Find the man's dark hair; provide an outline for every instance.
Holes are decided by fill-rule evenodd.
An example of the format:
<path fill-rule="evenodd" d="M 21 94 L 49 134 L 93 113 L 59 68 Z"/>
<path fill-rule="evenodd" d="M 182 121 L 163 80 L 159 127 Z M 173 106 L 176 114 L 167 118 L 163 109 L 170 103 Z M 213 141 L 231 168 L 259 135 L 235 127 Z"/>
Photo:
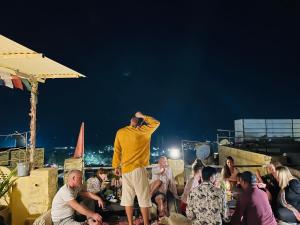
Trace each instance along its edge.
<path fill-rule="evenodd" d="M 205 167 L 205 164 L 203 163 L 201 159 L 196 159 L 192 165 L 192 169 L 194 173 L 195 174 L 201 170 Z"/>
<path fill-rule="evenodd" d="M 142 126 L 144 123 L 144 119 L 136 117 L 134 113 L 131 117 L 131 119 L 133 119 L 137 122 L 137 126 Z"/>
<path fill-rule="evenodd" d="M 250 171 L 246 171 L 242 173 L 240 177 L 242 181 L 246 182 L 251 185 L 256 183 L 256 178 Z"/>
<path fill-rule="evenodd" d="M 132 113 L 130 117 L 131 119 L 134 118 L 138 118 L 135 116 L 135 112 L 133 115 Z"/>
<path fill-rule="evenodd" d="M 201 170 L 202 168 L 203 170 L 203 166 L 199 164 L 196 163 L 192 165 L 192 169 L 194 174 L 195 174 Z"/>
<path fill-rule="evenodd" d="M 217 170 L 215 168 L 208 166 L 207 166 L 203 168 L 202 171 L 202 177 L 204 181 L 210 181 L 210 178 L 217 173 Z"/>
<path fill-rule="evenodd" d="M 237 178 L 241 178 L 242 173 L 238 172 L 236 176 Z"/>

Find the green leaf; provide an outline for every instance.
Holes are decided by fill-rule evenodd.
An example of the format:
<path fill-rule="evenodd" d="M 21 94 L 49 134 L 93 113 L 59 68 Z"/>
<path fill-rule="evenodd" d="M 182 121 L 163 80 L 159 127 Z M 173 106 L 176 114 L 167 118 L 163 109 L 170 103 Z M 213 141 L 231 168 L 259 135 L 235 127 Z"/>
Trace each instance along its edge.
<path fill-rule="evenodd" d="M 16 174 L 17 168 L 14 168 L 8 175 L 0 184 L 0 198 L 2 198 L 10 189 L 15 182 L 17 178 L 13 178 L 12 180 L 12 177 Z M 2 175 L 5 175 L 2 173 L 1 171 Z"/>

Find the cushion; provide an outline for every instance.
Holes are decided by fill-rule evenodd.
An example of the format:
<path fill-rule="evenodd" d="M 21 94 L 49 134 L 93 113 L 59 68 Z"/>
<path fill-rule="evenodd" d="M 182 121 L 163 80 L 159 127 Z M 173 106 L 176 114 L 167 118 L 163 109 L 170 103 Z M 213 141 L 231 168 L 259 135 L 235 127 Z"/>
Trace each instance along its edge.
<path fill-rule="evenodd" d="M 190 225 L 192 224 L 190 220 L 189 220 L 184 216 L 180 214 L 174 213 L 172 213 L 168 218 L 168 224 L 171 225 Z"/>
<path fill-rule="evenodd" d="M 48 210 L 48 211 L 39 216 L 34 222 L 33 225 L 52 225 L 53 223 L 52 224 L 51 214 L 51 210 Z"/>

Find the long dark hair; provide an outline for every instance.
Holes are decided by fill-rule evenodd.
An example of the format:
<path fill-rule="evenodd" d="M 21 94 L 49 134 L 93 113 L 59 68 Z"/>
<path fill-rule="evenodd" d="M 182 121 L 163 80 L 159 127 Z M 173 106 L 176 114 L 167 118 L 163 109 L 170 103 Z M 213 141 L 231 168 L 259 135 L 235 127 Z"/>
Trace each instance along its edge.
<path fill-rule="evenodd" d="M 201 159 L 196 159 L 192 165 L 192 170 L 194 175 L 195 174 L 199 171 L 203 169 L 205 166 Z"/>
<path fill-rule="evenodd" d="M 226 157 L 226 158 L 223 168 L 223 175 L 222 173 L 223 179 L 226 179 L 230 177 L 231 176 L 231 172 L 230 169 L 227 164 L 227 160 L 229 160 L 233 162 L 234 164 L 234 159 L 230 156 Z"/>

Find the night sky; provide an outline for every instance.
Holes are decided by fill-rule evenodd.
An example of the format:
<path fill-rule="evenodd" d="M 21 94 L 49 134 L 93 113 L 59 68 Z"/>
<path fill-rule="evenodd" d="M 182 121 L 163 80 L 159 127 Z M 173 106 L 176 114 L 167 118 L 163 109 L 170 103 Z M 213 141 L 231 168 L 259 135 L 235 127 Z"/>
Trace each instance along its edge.
<path fill-rule="evenodd" d="M 32 3 L 25 1 L 18 3 L 2 3 L 0 27 L 1 34 L 81 73 L 88 77 L 84 79 L 63 79 L 49 80 L 39 86 L 38 121 L 37 137 L 39 145 L 75 145 L 81 121 L 86 122 L 86 144 L 112 144 L 116 130 L 128 124 L 130 115 L 138 110 L 155 117 L 162 123 L 154 138 L 155 143 L 160 143 L 162 137 L 167 143 L 182 139 L 201 140 L 215 140 L 216 128 L 233 129 L 233 120 L 241 118 L 300 118 L 299 98 L 300 76 L 299 58 L 300 50 L 300 1 L 259 0 L 255 1 L 211 1 L 169 1 L 173 4 L 162 1 L 142 1 L 134 4 L 127 1 L 87 1 L 63 3 L 46 2 Z M 29 92 L 0 87 L 1 104 L 0 117 L 0 134 L 29 130 Z"/>

